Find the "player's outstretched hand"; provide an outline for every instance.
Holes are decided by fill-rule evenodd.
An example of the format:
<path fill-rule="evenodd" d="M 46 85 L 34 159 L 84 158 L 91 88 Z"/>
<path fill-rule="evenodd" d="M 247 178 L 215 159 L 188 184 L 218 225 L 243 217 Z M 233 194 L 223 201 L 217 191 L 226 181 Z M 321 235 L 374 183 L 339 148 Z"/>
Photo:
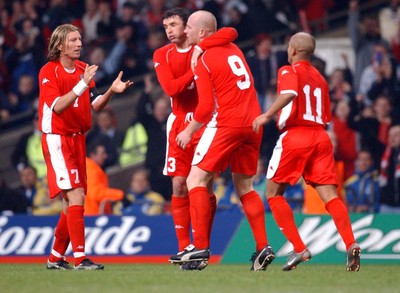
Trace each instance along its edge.
<path fill-rule="evenodd" d="M 123 71 L 120 71 L 117 77 L 113 82 L 111 86 L 111 90 L 115 93 L 122 93 L 127 89 L 133 85 L 133 82 L 129 80 L 125 82 L 124 83 L 121 79 L 123 75 Z"/>
<path fill-rule="evenodd" d="M 259 131 L 260 127 L 267 123 L 269 119 L 267 117 L 264 113 L 255 118 L 255 119 L 252 124 L 253 129 L 257 134 Z"/>

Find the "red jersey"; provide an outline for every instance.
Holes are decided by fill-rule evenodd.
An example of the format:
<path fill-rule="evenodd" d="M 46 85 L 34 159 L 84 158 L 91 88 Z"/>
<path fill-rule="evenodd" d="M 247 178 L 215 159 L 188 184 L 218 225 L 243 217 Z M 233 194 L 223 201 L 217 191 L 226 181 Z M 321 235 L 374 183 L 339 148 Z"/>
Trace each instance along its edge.
<path fill-rule="evenodd" d="M 190 61 L 194 47 L 191 46 L 183 50 L 179 50 L 175 44 L 169 44 L 156 50 L 153 56 L 154 67 L 157 75 L 158 80 L 165 93 L 171 97 L 172 105 L 172 111 L 174 115 L 181 118 L 185 118 L 188 112 L 194 112 L 198 102 L 197 93 L 194 82 L 194 76 L 191 67 Z M 204 50 L 211 47 L 226 44 L 234 40 L 237 36 L 236 30 L 232 28 L 222 28 L 211 36 L 202 41 L 198 46 Z"/>
<path fill-rule="evenodd" d="M 194 85 L 193 74 L 190 67 L 190 64 L 193 48 L 192 46 L 184 50 L 178 50 L 175 44 L 169 44 L 156 50 L 153 56 L 154 66 L 159 82 L 165 93 L 171 97 L 172 105 L 172 112 L 178 117 L 185 117 L 188 112 L 193 112 L 198 102 L 196 89 Z"/>
<path fill-rule="evenodd" d="M 75 60 L 75 71 L 67 71 L 59 61 L 50 61 L 42 67 L 39 73 L 39 103 L 38 107 L 39 115 L 39 129 L 44 133 L 66 135 L 78 133 L 84 133 L 90 129 L 91 123 L 91 105 L 89 89 L 87 90 L 79 97 L 69 107 L 59 114 L 53 111 L 54 105 L 59 98 L 71 91 L 76 84 L 82 79 L 85 69 L 87 63 L 77 60 Z M 90 88 L 95 86 L 94 81 L 91 81 Z"/>
<path fill-rule="evenodd" d="M 297 96 L 278 113 L 278 118 L 277 125 L 280 130 L 295 126 L 318 126 L 325 127 L 327 123 L 331 120 L 330 102 L 328 86 L 327 82 L 317 69 L 312 66 L 310 62 L 304 61 L 299 61 L 292 65 L 284 66 L 279 69 L 278 74 L 277 94 L 293 93 Z"/>
<path fill-rule="evenodd" d="M 204 52 L 195 70 L 195 78 L 199 96 L 199 104 L 195 111 L 194 118 L 197 122 L 204 123 L 211 122 L 207 125 L 213 127 L 246 127 L 251 126 L 255 118 L 261 114 L 261 109 L 258 102 L 252 74 L 242 52 L 236 45 L 230 43 L 223 46 L 212 48 Z"/>

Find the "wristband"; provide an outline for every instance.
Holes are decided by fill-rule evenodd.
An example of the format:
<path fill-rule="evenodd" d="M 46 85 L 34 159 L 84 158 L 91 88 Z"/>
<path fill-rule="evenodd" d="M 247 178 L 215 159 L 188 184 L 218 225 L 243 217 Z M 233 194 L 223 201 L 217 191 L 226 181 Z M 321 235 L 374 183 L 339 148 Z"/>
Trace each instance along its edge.
<path fill-rule="evenodd" d="M 88 86 L 84 81 L 82 78 L 72 90 L 78 97 L 80 96 L 87 90 Z"/>
<path fill-rule="evenodd" d="M 200 48 L 201 47 L 197 45 L 194 47 L 196 49 L 201 53 L 205 52 Z"/>

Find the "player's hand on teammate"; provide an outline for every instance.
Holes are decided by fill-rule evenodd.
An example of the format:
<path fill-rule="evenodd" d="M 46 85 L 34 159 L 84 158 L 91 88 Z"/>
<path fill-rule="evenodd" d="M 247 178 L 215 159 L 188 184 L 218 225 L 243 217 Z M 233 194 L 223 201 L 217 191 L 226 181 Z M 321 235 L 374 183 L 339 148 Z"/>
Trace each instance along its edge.
<path fill-rule="evenodd" d="M 193 72 L 197 64 L 198 59 L 202 53 L 203 52 L 199 51 L 196 47 L 193 51 L 191 59 L 191 68 Z"/>
<path fill-rule="evenodd" d="M 265 113 L 264 113 L 255 118 L 255 119 L 252 124 L 253 129 L 257 134 L 259 131 L 260 127 L 266 124 L 269 120 L 266 115 Z"/>
<path fill-rule="evenodd" d="M 87 63 L 85 70 L 83 78 L 83 81 L 87 84 L 85 85 L 89 85 L 91 80 L 93 79 L 98 69 L 98 65 L 88 65 Z"/>
<path fill-rule="evenodd" d="M 186 128 L 186 129 L 179 133 L 176 138 L 176 141 L 178 145 L 179 146 L 183 149 L 187 148 L 186 147 L 190 142 L 192 138 L 192 134 L 188 131 L 188 128 Z"/>
<path fill-rule="evenodd" d="M 111 86 L 111 90 L 115 93 L 121 93 L 133 85 L 133 82 L 129 80 L 125 82 L 124 83 L 121 79 L 123 75 L 123 71 L 120 71 L 117 77 L 113 82 Z"/>

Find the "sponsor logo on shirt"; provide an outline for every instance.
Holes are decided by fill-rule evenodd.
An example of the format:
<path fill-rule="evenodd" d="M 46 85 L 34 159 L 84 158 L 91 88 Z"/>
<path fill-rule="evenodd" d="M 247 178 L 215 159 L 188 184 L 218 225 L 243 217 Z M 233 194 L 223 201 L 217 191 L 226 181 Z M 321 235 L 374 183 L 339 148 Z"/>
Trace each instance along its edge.
<path fill-rule="evenodd" d="M 42 80 L 42 84 L 48 83 L 51 81 L 46 78 L 43 78 Z"/>

